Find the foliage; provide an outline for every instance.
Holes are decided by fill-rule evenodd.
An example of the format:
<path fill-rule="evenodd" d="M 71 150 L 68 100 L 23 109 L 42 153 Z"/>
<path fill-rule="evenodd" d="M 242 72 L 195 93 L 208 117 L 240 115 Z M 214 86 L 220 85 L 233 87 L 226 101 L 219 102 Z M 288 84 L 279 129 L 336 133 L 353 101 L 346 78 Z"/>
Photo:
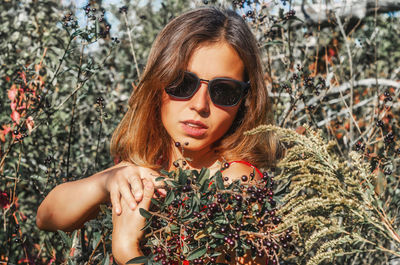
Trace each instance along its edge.
<path fill-rule="evenodd" d="M 0 261 L 28 264 L 107 264 L 112 261 L 110 232 L 112 228 L 109 208 L 104 205 L 98 218 L 87 223 L 84 228 L 69 234 L 39 231 L 35 224 L 36 209 L 46 194 L 57 184 L 86 177 L 113 164 L 107 150 L 110 136 L 126 109 L 129 94 L 138 82 L 152 42 L 159 31 L 171 18 L 191 7 L 203 5 L 222 5 L 234 8 L 247 20 L 259 42 L 265 69 L 265 77 L 272 100 L 276 124 L 282 128 L 294 129 L 301 134 L 306 132 L 307 138 L 287 130 L 282 140 L 293 143 L 276 174 L 280 180 L 274 187 L 283 220 L 282 229 L 292 226 L 304 255 L 292 260 L 299 263 L 386 264 L 397 257 L 398 234 L 399 171 L 398 164 L 400 152 L 399 135 L 399 65 L 400 25 L 395 13 L 382 13 L 383 7 L 359 17 L 343 16 L 333 9 L 325 14 L 328 19 L 318 22 L 301 15 L 315 2 L 321 6 L 329 6 L 332 1 L 198 1 L 176 0 L 162 1 L 160 8 L 152 1 L 127 1 L 119 6 L 107 5 L 105 1 L 91 2 L 91 6 L 63 6 L 59 2 L 44 0 L 27 1 L 4 1 L 0 7 L 0 84 L 3 89 L 0 95 L 0 200 L 2 225 L 0 235 Z M 330 144 L 313 135 L 308 128 L 318 129 L 320 137 Z M 381 1 L 372 1 L 374 7 Z M 316 203 L 330 201 L 325 205 Z"/>
<path fill-rule="evenodd" d="M 283 205 L 277 212 L 284 217 L 277 230 L 292 228 L 294 232 L 298 247 L 302 249 L 298 263 L 310 265 L 319 264 L 327 258 L 331 263 L 335 256 L 349 255 L 364 252 L 385 252 L 399 257 L 400 238 L 393 224 L 393 212 L 387 211 L 387 206 L 383 205 L 379 195 L 375 191 L 376 175 L 371 173 L 370 165 L 364 161 L 359 153 L 353 151 L 349 153 L 350 161 L 343 161 L 333 150 L 334 142 L 325 143 L 319 132 L 317 133 L 306 126 L 304 134 L 298 134 L 292 130 L 269 126 L 261 126 L 247 133 L 252 134 L 272 131 L 277 133 L 288 148 L 284 159 L 280 161 L 278 167 L 282 169 L 276 180 L 288 183 L 288 191 L 282 198 Z M 337 258 L 335 263 L 340 263 L 341 259 Z"/>
<path fill-rule="evenodd" d="M 274 181 L 272 177 L 265 171 L 261 180 L 255 180 L 255 172 L 251 172 L 249 176 L 243 175 L 240 180 L 230 181 L 228 177 L 223 178 L 221 173 L 230 163 L 226 164 L 210 178 L 210 169 L 204 168 L 200 171 L 179 168 L 170 172 L 160 172 L 167 177 L 158 177 L 164 181 L 168 193 L 166 197 L 152 200 L 155 207 L 149 212 L 141 208 L 141 213 L 148 221 L 143 229 L 147 229 L 145 247 L 149 248 L 146 264 L 176 263 L 185 260 L 198 264 L 211 264 L 224 261 L 233 261 L 232 252 L 235 257 L 243 257 L 248 251 L 253 259 L 262 257 L 273 263 L 279 263 L 279 254 L 283 251 L 290 253 L 296 251 L 291 243 L 292 239 L 290 231 L 282 231 L 278 233 L 271 233 L 275 226 L 281 222 L 281 218 L 276 214 L 276 203 L 273 198 L 272 186 Z M 142 256 L 134 259 L 132 263 L 145 261 Z"/>

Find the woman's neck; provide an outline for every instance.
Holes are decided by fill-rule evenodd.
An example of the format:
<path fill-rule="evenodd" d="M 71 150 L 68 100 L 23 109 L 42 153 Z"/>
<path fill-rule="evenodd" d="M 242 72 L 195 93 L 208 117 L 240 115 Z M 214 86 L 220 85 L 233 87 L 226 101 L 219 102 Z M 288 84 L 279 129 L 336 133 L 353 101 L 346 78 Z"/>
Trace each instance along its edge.
<path fill-rule="evenodd" d="M 221 158 L 213 149 L 209 149 L 198 151 L 193 151 L 182 149 L 174 148 L 171 155 L 171 159 L 169 162 L 170 169 L 174 169 L 175 167 L 173 163 L 177 160 L 182 167 L 182 161 L 186 161 L 184 168 L 199 169 L 206 167 L 207 168 L 214 169 L 214 167 L 218 167 L 217 163 L 222 162 Z"/>

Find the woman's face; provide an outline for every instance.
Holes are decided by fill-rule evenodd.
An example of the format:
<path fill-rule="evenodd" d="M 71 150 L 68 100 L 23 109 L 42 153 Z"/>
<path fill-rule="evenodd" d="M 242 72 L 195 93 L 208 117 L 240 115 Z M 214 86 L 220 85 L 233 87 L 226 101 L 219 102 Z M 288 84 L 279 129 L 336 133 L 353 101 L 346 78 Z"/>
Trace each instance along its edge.
<path fill-rule="evenodd" d="M 178 100 L 171 97 L 163 90 L 161 113 L 162 122 L 165 128 L 174 141 L 182 144 L 189 143 L 185 148 L 185 150 L 203 153 L 209 150 L 210 145 L 222 137 L 229 129 L 236 116 L 240 103 L 232 107 L 221 107 L 213 104 L 209 96 L 207 83 L 201 83 L 200 87 L 197 91 L 190 99 L 184 100 Z M 227 42 L 218 42 L 209 44 L 201 45 L 194 51 L 190 59 L 186 70 L 196 74 L 200 79 L 210 80 L 219 77 L 225 77 L 243 81 L 244 71 L 244 64 L 235 50 Z"/>

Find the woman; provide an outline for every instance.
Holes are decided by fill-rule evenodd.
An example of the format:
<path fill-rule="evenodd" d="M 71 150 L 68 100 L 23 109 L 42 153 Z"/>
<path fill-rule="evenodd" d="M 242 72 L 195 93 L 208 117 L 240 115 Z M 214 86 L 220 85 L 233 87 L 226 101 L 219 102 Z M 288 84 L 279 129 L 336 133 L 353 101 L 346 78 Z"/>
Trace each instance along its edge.
<path fill-rule="evenodd" d="M 241 161 L 247 161 L 258 167 L 266 167 L 274 165 L 278 153 L 278 143 L 272 135 L 257 135 L 245 138 L 242 133 L 261 124 L 272 123 L 271 107 L 264 82 L 262 68 L 256 40 L 245 22 L 239 15 L 232 11 L 213 8 L 200 8 L 183 14 L 170 22 L 158 35 L 152 47 L 142 79 L 137 89 L 132 93 L 129 103 L 129 109 L 114 133 L 111 145 L 112 156 L 123 162 L 87 178 L 62 184 L 53 189 L 38 208 L 37 225 L 42 229 L 50 230 L 61 229 L 69 231 L 79 228 L 88 220 L 97 215 L 100 204 L 110 200 L 113 206 L 113 255 L 119 264 L 141 254 L 138 244 L 142 236 L 140 230 L 144 221 L 138 213 L 137 202 L 141 208 L 148 208 L 154 191 L 154 177 L 159 175 L 158 169 L 175 169 L 174 161 L 189 157 L 186 167 L 196 169 L 207 167 L 215 172 L 223 162 L 234 162 L 223 174 L 232 180 L 253 171 L 253 167 Z M 164 190 L 159 190 L 160 194 L 166 194 Z M 81 194 L 79 200 L 75 194 Z"/>

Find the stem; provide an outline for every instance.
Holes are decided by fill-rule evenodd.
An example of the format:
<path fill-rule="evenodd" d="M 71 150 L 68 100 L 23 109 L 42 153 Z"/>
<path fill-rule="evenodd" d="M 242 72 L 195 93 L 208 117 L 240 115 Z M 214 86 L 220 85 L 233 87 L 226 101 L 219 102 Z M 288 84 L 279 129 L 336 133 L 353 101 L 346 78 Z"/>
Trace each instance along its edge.
<path fill-rule="evenodd" d="M 351 52 L 349 44 L 347 39 L 347 35 L 346 35 L 340 18 L 337 12 L 335 12 L 336 19 L 338 23 L 340 31 L 343 37 L 348 55 L 349 59 L 350 77 L 350 105 L 348 108 L 346 103 L 345 103 L 350 115 L 350 118 L 352 122 L 350 122 L 349 133 L 349 138 L 352 145 L 353 142 L 353 122 L 359 130 L 360 134 L 361 132 L 356 121 L 354 120 L 353 115 L 353 96 L 354 84 L 353 69 L 353 65 Z"/>
<path fill-rule="evenodd" d="M 67 165 L 66 176 L 68 179 L 69 173 L 70 158 L 71 142 L 74 124 L 74 117 L 76 105 L 77 97 L 77 91 L 76 89 L 73 93 L 74 98 L 73 101 L 72 113 L 71 115 L 70 128 L 68 140 L 68 144 L 67 161 Z M 85 45 L 86 44 L 83 44 L 81 50 L 80 60 L 79 65 L 79 69 L 77 77 L 78 85 L 77 87 L 79 87 L 80 78 L 82 70 L 82 65 L 83 53 Z"/>
<path fill-rule="evenodd" d="M 128 37 L 129 38 L 130 46 L 133 57 L 134 60 L 137 73 L 139 80 L 141 77 L 141 76 L 138 65 L 136 58 L 135 51 L 134 51 L 132 39 L 128 22 L 127 17 L 127 15 L 125 11 L 124 14 L 124 18 L 127 29 Z"/>
<path fill-rule="evenodd" d="M 91 263 L 91 261 L 95 253 L 95 252 L 99 246 L 100 244 L 107 235 L 110 232 L 108 231 L 107 231 L 103 234 L 102 235 L 100 239 L 92 252 L 89 258 L 87 265 L 90 265 Z"/>
<path fill-rule="evenodd" d="M 101 105 L 100 107 L 100 125 L 98 137 L 97 142 L 96 153 L 94 166 L 94 170 L 96 170 L 98 156 L 98 152 L 100 143 L 102 128 L 103 121 L 102 118 L 102 114 Z"/>
<path fill-rule="evenodd" d="M 74 97 L 74 99 L 73 104 L 71 118 L 70 125 L 70 129 L 68 139 L 68 145 L 67 160 L 67 164 L 66 175 L 68 178 L 69 174 L 70 156 L 71 145 L 72 133 L 73 133 L 74 119 L 75 108 L 76 106 L 77 95 L 75 92 Z"/>

